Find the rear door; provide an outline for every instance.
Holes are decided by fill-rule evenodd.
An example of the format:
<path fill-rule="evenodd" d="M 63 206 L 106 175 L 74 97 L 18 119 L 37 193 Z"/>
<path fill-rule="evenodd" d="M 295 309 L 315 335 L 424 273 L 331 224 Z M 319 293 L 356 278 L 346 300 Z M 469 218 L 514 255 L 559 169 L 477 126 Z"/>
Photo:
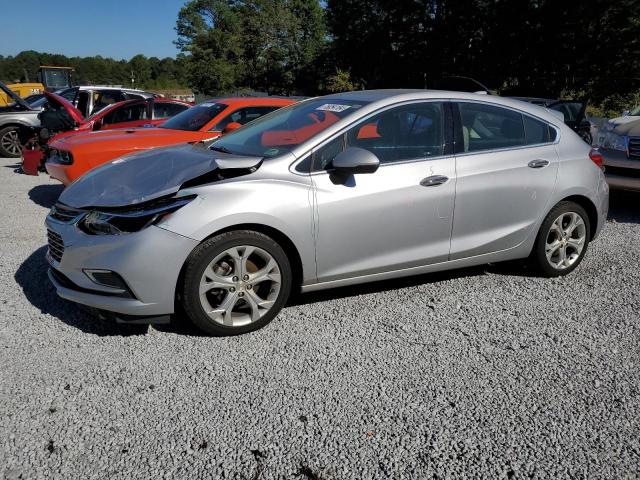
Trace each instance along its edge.
<path fill-rule="evenodd" d="M 454 111 L 456 127 L 456 200 L 451 243 L 451 259 L 458 259 L 510 249 L 520 244 L 533 233 L 538 222 L 548 209 L 550 198 L 555 186 L 558 167 L 558 158 L 554 142 L 558 134 L 554 128 L 544 121 L 512 109 L 483 102 L 457 102 Z"/>

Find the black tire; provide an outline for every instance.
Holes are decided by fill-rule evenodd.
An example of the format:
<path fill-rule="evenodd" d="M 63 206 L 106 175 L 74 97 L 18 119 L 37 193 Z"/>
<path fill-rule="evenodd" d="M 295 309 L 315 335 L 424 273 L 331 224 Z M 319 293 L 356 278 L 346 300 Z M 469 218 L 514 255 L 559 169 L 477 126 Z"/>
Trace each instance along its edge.
<path fill-rule="evenodd" d="M 548 214 L 540 227 L 530 259 L 532 264 L 542 276 L 549 277 L 555 277 L 567 275 L 573 271 L 581 262 L 588 248 L 591 232 L 591 228 L 588 215 L 582 206 L 573 202 L 568 201 L 564 201 L 557 204 Z M 554 235 L 551 231 L 553 224 L 561 215 L 574 213 L 580 216 L 584 224 L 584 241 L 581 252 L 570 265 L 560 269 L 553 266 L 551 261 L 547 257 L 546 249 L 548 240 Z M 576 253 L 574 248 L 569 246 L 571 252 Z"/>
<path fill-rule="evenodd" d="M 21 156 L 22 147 L 20 143 L 20 131 L 19 127 L 13 126 L 9 126 L 4 128 L 0 129 L 0 157 L 7 158 L 17 158 Z"/>
<path fill-rule="evenodd" d="M 243 334 L 261 328 L 270 322 L 279 312 L 285 304 L 290 294 L 293 276 L 289 261 L 284 251 L 277 242 L 262 233 L 246 230 L 241 230 L 223 233 L 208 239 L 194 249 L 186 261 L 184 271 L 182 283 L 178 288 L 180 303 L 186 315 L 197 328 L 210 335 L 223 336 Z M 280 273 L 280 289 L 269 310 L 258 319 L 248 324 L 239 326 L 227 326 L 217 322 L 207 314 L 200 299 L 200 283 L 206 268 L 220 255 L 231 247 L 249 246 L 256 247 L 268 253 L 276 262 Z"/>

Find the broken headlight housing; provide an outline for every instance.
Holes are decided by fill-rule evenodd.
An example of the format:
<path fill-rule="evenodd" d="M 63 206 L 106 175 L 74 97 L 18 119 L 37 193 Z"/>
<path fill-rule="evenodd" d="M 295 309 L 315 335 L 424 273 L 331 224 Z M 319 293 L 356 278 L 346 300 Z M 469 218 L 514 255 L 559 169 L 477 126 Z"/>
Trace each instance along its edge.
<path fill-rule="evenodd" d="M 179 209 L 193 200 L 196 195 L 156 200 L 136 207 L 127 208 L 92 210 L 79 222 L 79 228 L 90 235 L 119 235 L 137 232 L 149 226 L 157 223 L 168 215 Z"/>

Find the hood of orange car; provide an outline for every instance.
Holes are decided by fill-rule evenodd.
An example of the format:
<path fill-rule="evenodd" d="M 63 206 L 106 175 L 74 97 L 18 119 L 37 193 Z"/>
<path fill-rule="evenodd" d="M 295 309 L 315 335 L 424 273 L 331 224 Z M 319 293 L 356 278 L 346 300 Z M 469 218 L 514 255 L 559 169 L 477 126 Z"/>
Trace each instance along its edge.
<path fill-rule="evenodd" d="M 158 128 L 134 128 L 130 129 L 118 129 L 87 132 L 83 132 L 56 140 L 51 144 L 52 148 L 71 151 L 79 149 L 89 151 L 94 149 L 102 151 L 110 149 L 119 150 L 128 148 L 132 150 L 143 149 L 159 146 L 177 144 L 177 143 L 198 141 L 203 137 L 203 133 L 198 131 L 187 131 Z M 210 135 L 213 139 L 216 134 Z"/>
<path fill-rule="evenodd" d="M 206 175 L 217 170 L 224 171 L 234 171 L 237 175 L 253 173 L 261 164 L 263 158 L 238 156 L 210 150 L 200 143 L 196 145 L 184 145 L 148 150 L 125 156 L 91 170 L 67 187 L 58 198 L 60 202 L 72 208 L 108 208 L 127 207 L 176 193 L 184 183 L 196 179 L 202 179 L 202 184 L 217 180 Z"/>

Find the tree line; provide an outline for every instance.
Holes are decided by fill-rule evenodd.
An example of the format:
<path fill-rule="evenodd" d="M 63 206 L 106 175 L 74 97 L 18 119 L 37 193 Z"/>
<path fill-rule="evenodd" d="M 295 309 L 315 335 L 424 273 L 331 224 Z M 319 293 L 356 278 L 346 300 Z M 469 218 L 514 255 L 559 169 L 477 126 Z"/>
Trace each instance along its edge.
<path fill-rule="evenodd" d="M 599 114 L 613 114 L 640 101 L 640 0 L 572 0 L 560 2 L 556 0 L 188 0 L 180 11 L 176 23 L 176 45 L 180 52 L 176 58 L 149 58 L 139 55 L 128 61 L 98 57 L 74 58 L 26 51 L 14 57 L 0 57 L 0 78 L 7 80 L 22 78 L 25 70 L 33 78 L 39 64 L 70 65 L 76 69 L 76 79 L 88 82 L 130 85 L 132 73 L 137 87 L 147 88 L 173 88 L 186 86 L 206 95 L 219 95 L 247 90 L 275 94 L 311 95 L 364 88 L 430 88 L 442 77 L 455 75 L 473 77 L 499 94 L 561 98 L 574 97 L 587 98 Z"/>
<path fill-rule="evenodd" d="M 4 57 L 0 55 L 0 79 L 6 83 L 13 83 L 19 81 L 26 81 L 37 82 L 37 71 L 40 65 L 65 66 L 73 67 L 72 80 L 74 84 L 104 84 L 130 86 L 146 89 L 175 89 L 188 87 L 188 82 L 184 73 L 186 60 L 183 54 L 174 59 L 169 57 L 162 59 L 154 57 L 149 58 L 143 55 L 137 55 L 129 60 L 116 60 L 99 56 L 89 57 L 68 57 L 63 55 L 44 53 L 32 51 L 23 51 L 17 55 Z"/>
<path fill-rule="evenodd" d="M 360 88 L 425 88 L 436 84 L 443 76 L 471 76 L 500 94 L 551 97 L 586 97 L 593 104 L 611 112 L 640 100 L 640 0 L 577 0 L 560 2 L 556 0 L 325 0 L 189 0 L 180 11 L 177 22 L 177 46 L 186 56 L 188 82 L 198 90 L 219 93 L 246 88 L 273 93 L 313 94 Z"/>

